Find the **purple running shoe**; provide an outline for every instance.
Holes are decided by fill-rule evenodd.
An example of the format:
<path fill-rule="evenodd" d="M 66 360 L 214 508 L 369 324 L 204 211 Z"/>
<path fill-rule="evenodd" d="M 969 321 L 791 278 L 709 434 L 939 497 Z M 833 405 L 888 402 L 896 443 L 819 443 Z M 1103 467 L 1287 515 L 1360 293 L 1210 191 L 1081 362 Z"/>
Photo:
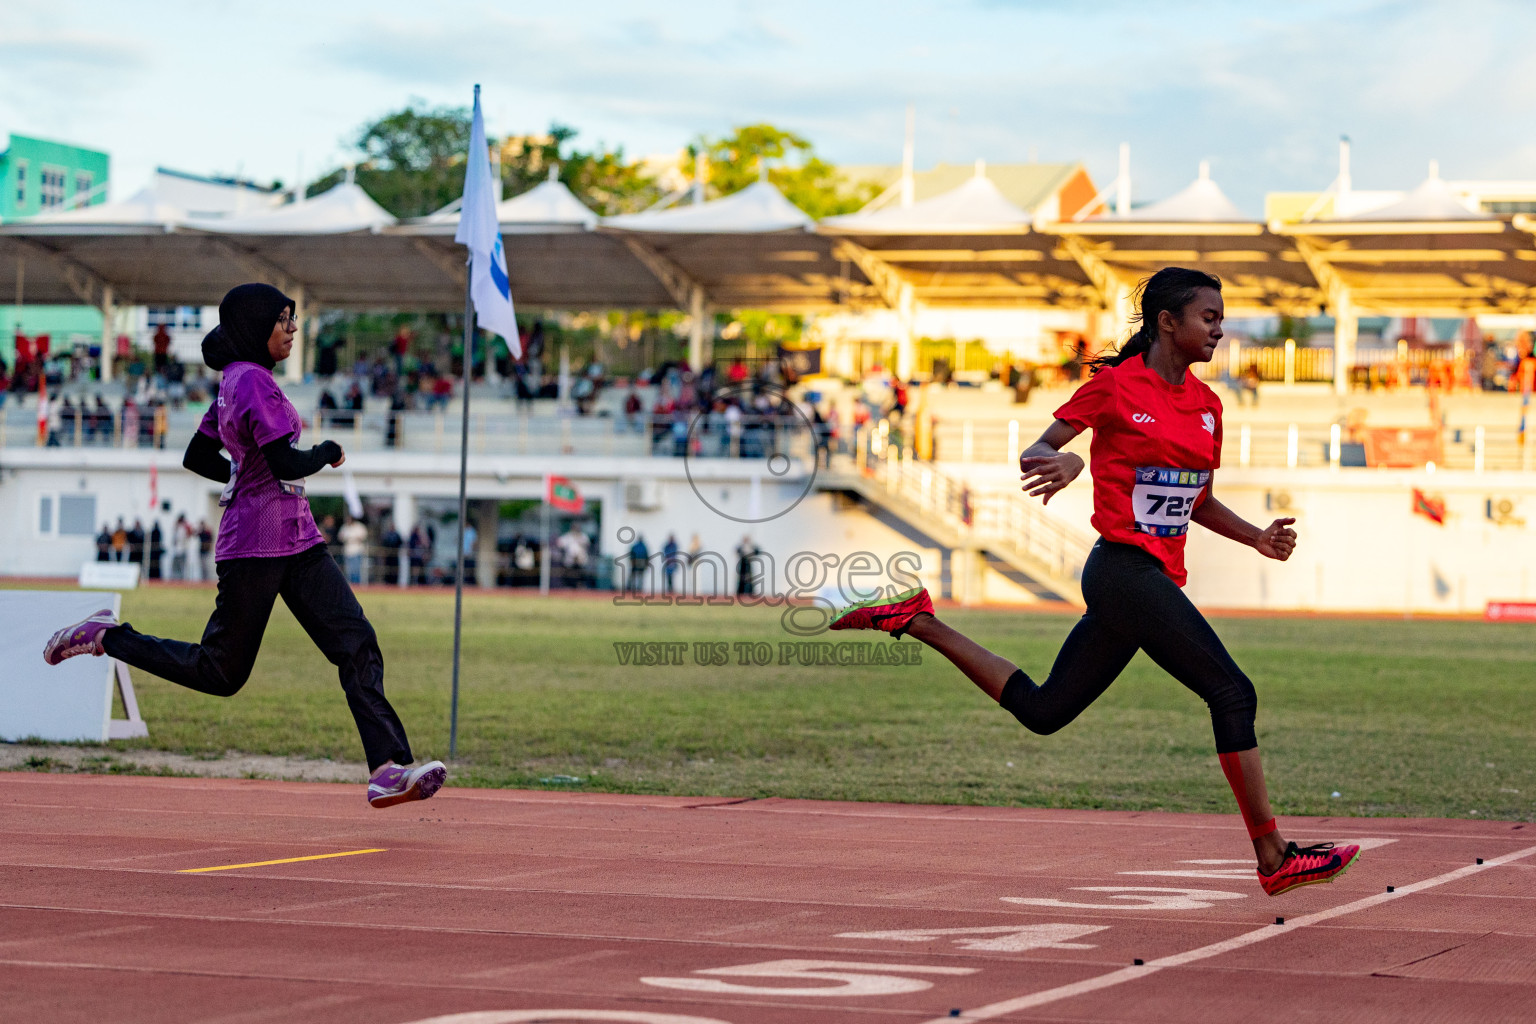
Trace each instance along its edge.
<path fill-rule="evenodd" d="M 383 808 L 406 802 L 429 799 L 445 782 L 447 775 L 445 764 L 435 760 L 415 767 L 386 764 L 375 771 L 370 777 L 368 791 L 368 801 L 374 808 Z"/>
<path fill-rule="evenodd" d="M 105 631 L 119 625 L 111 609 L 102 609 L 81 621 L 55 632 L 45 646 L 43 654 L 45 662 L 50 665 L 59 665 L 63 660 L 82 654 L 101 656 L 105 654 L 101 639 Z"/>

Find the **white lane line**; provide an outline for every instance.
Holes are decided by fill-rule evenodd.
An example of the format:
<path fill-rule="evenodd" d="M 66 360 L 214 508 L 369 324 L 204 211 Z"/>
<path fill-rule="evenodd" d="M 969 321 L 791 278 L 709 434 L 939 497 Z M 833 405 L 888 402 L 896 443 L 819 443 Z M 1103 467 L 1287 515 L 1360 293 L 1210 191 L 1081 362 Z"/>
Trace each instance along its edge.
<path fill-rule="evenodd" d="M 1499 857 L 1487 859 L 1480 865 L 1469 865 L 1419 882 L 1397 886 L 1394 892 L 1377 894 L 1335 907 L 1287 920 L 1286 925 L 1270 925 L 1189 951 L 1151 960 L 1142 965 L 1123 968 L 1108 974 L 964 1011 L 957 1017 L 965 1021 L 985 1020 L 1145 978 L 1163 969 L 1185 965 L 1213 957 L 1336 917 L 1367 909 L 1528 857 L 1536 853 L 1535 845 Z M 927 1021 L 922 1024 L 948 1024 L 957 1018 L 946 1016 Z"/>

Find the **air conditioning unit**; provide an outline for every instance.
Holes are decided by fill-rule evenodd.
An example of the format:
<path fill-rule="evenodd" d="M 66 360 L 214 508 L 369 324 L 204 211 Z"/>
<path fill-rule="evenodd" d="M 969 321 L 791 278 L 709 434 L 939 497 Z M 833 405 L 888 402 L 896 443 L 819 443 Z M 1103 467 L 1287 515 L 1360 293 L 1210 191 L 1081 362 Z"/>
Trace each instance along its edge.
<path fill-rule="evenodd" d="M 623 490 L 626 509 L 632 511 L 653 511 L 662 507 L 662 490 L 660 481 L 656 479 L 633 479 L 624 481 Z"/>

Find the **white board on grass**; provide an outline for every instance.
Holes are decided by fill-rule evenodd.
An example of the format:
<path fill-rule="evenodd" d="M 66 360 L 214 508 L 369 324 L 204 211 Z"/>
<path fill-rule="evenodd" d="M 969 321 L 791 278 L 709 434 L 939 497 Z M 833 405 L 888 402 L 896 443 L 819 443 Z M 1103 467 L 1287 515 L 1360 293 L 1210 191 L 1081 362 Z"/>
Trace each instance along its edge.
<path fill-rule="evenodd" d="M 121 598 L 117 593 L 82 591 L 27 591 L 5 590 L 0 591 L 0 740 L 15 741 L 31 738 L 59 742 L 77 741 L 104 742 L 110 739 L 148 735 L 139 713 L 127 668 L 109 657 L 78 656 L 53 667 L 43 661 L 43 650 L 53 632 L 105 608 L 119 613 Z M 114 722 L 111 718 L 114 682 L 120 685 L 128 720 Z"/>

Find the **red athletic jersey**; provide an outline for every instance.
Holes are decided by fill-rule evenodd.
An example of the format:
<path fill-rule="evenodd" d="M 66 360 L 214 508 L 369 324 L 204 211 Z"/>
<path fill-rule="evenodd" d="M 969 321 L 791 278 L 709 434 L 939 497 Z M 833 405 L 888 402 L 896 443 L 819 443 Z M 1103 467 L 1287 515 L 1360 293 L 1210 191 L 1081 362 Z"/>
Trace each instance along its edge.
<path fill-rule="evenodd" d="M 1105 540 L 1141 547 L 1159 560 L 1168 576 L 1181 587 L 1185 584 L 1184 549 L 1191 514 L 1209 496 L 1212 473 L 1219 466 L 1222 437 L 1222 403 L 1209 387 L 1190 374 L 1183 385 L 1172 385 L 1148 368 L 1140 354 L 1115 367 L 1104 368 L 1083 385 L 1054 415 L 1079 430 L 1094 429 L 1089 455 L 1094 495 L 1092 525 Z"/>

